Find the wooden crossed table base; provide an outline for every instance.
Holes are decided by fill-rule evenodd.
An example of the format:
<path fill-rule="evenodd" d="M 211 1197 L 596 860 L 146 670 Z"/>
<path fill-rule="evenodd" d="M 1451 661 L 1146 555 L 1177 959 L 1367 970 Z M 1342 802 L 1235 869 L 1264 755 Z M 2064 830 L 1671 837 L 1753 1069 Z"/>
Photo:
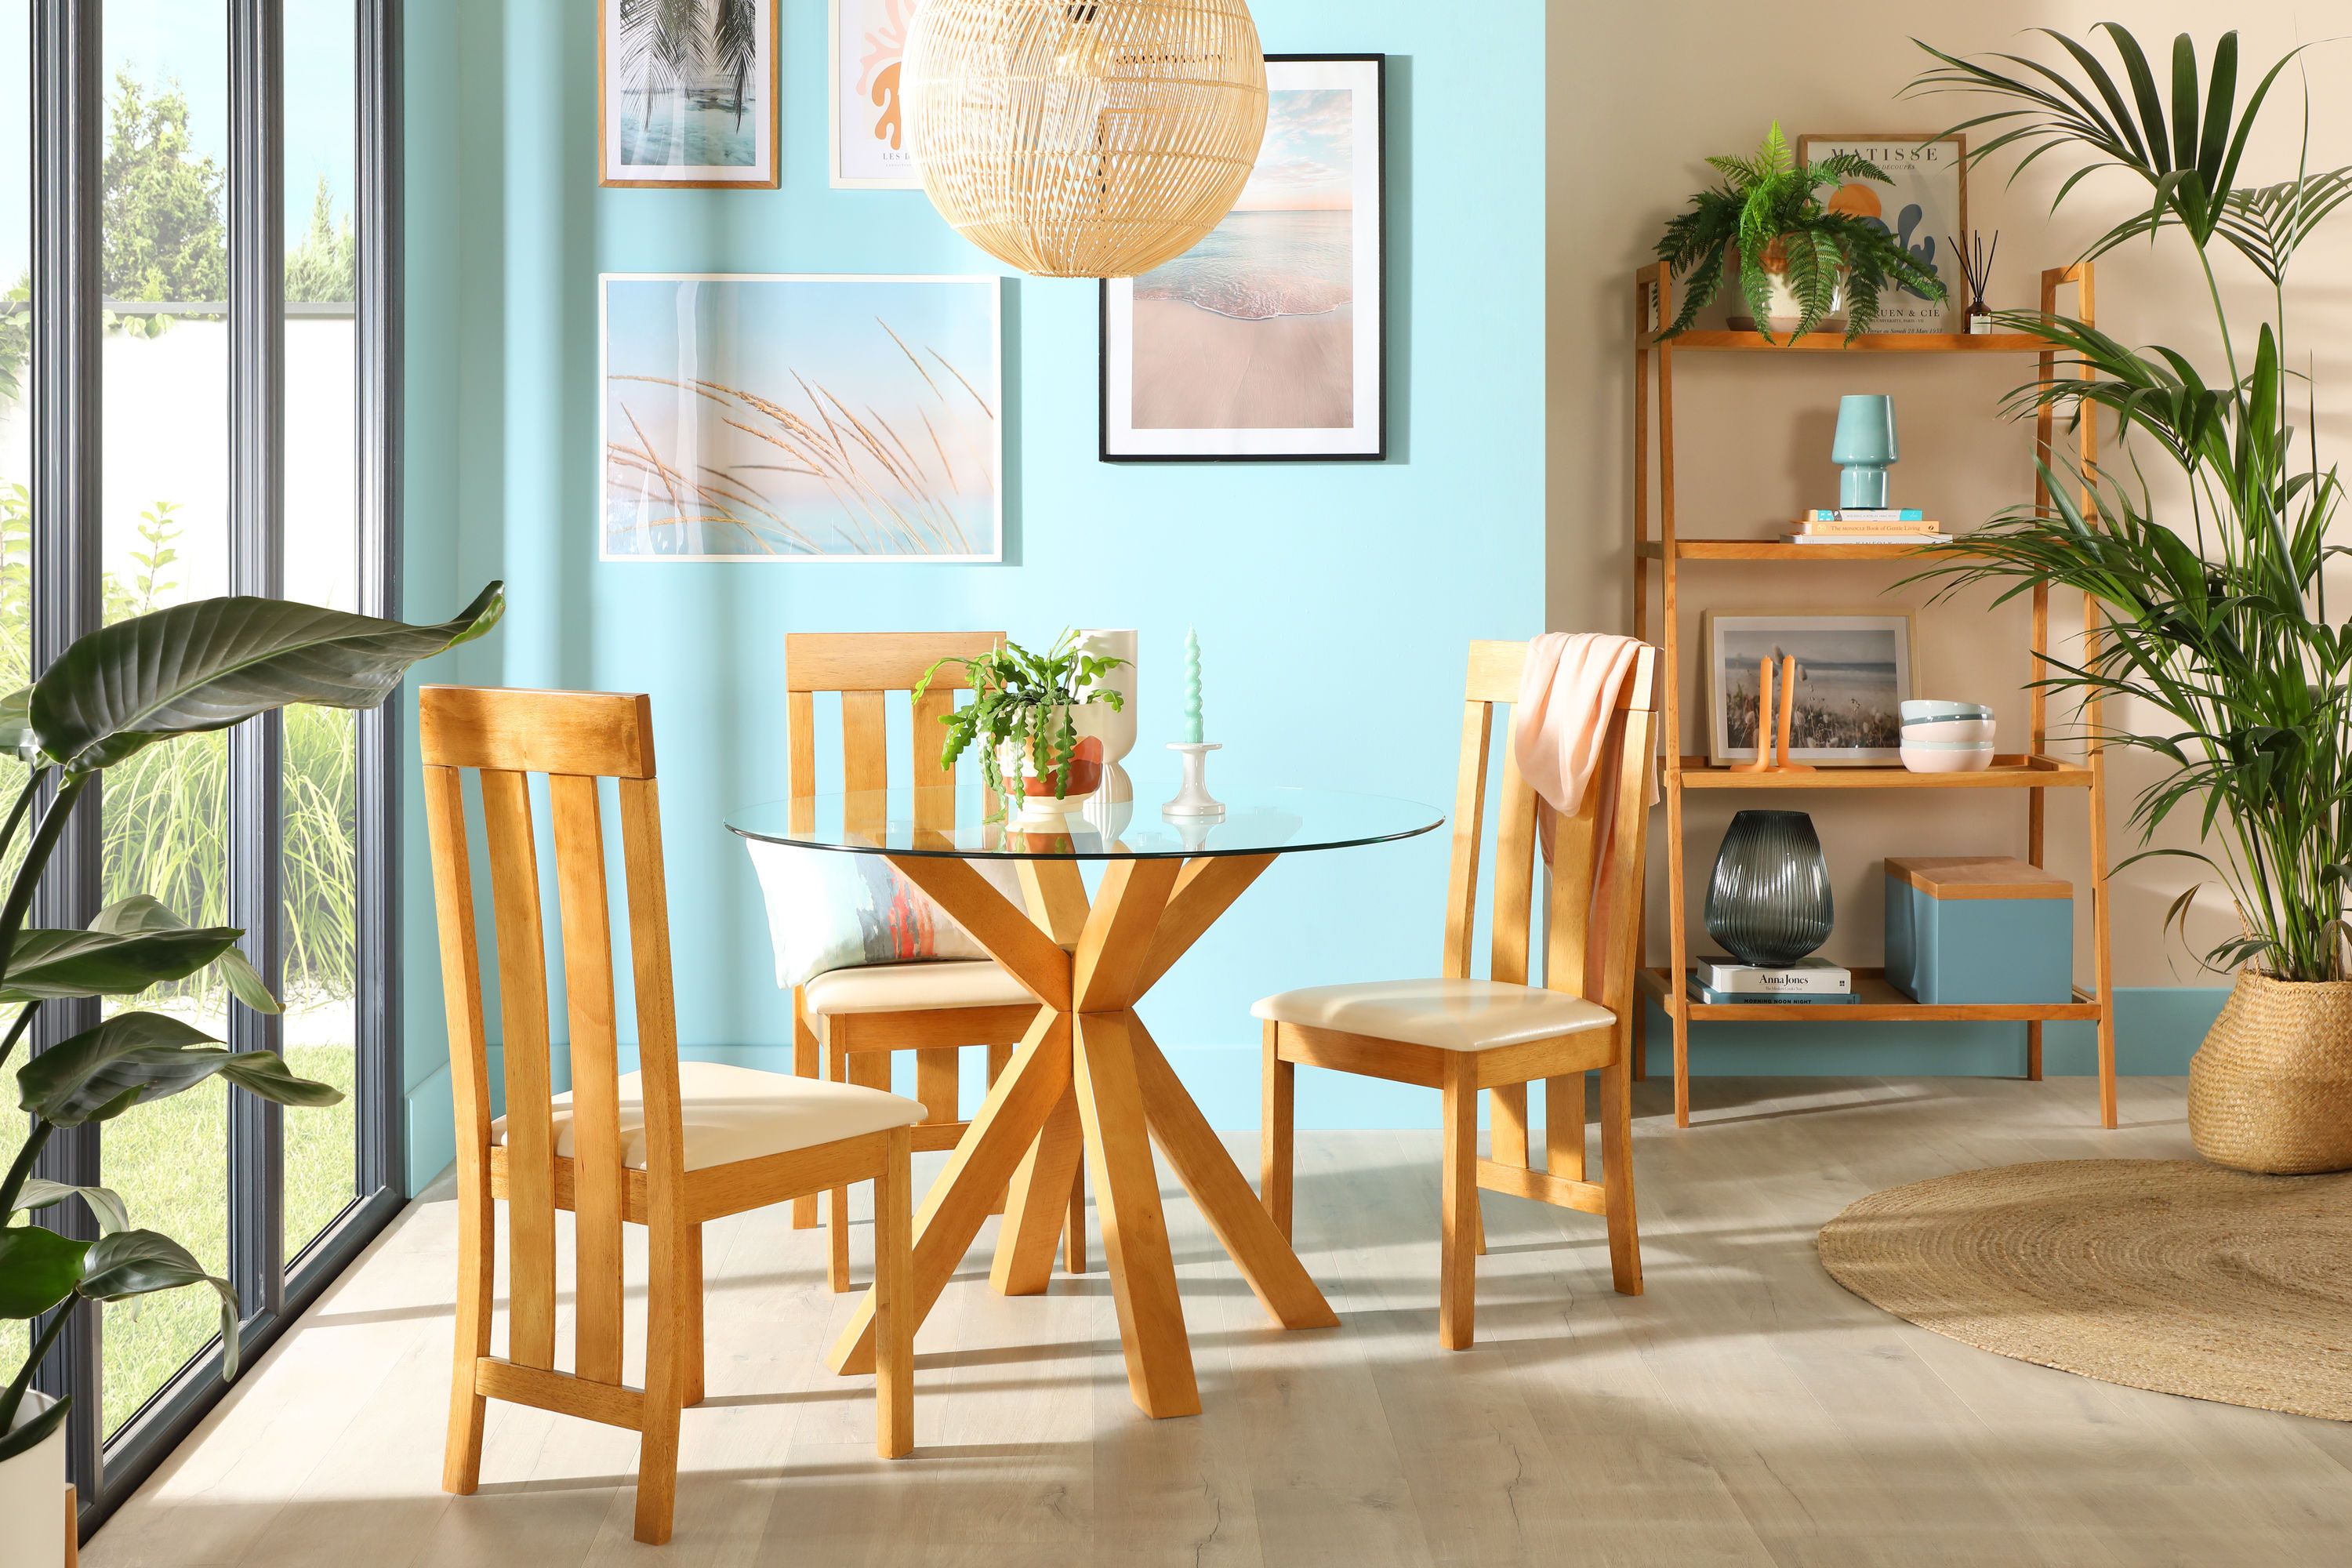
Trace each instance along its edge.
<path fill-rule="evenodd" d="M 1149 1416 L 1197 1415 L 1200 1404 L 1151 1151 L 1154 1139 L 1273 1320 L 1290 1330 L 1337 1326 L 1336 1316 L 1133 1010 L 1135 1004 L 1276 858 L 1264 855 L 1111 860 L 1090 908 L 1074 858 L 1020 861 L 1029 908 L 1025 912 L 961 858 L 894 854 L 891 864 L 944 909 L 1041 1002 L 1033 1024 L 954 1150 L 916 1217 L 910 1308 L 919 1327 L 1010 1182 L 992 1276 L 993 1288 L 1009 1296 L 1044 1292 L 1082 1157 L 1091 1170 L 1132 1397 Z M 872 1291 L 828 1357 L 836 1373 L 866 1374 L 874 1368 Z"/>

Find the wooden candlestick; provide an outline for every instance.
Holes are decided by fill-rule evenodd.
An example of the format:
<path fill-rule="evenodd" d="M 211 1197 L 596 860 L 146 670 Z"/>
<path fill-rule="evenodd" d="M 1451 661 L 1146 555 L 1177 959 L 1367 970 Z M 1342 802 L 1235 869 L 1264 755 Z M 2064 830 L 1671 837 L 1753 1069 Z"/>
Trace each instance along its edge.
<path fill-rule="evenodd" d="M 1775 772 L 1816 772 L 1811 765 L 1790 761 L 1790 735 L 1793 707 L 1793 694 L 1796 682 L 1796 661 L 1793 656 L 1784 656 L 1781 668 Z"/>
<path fill-rule="evenodd" d="M 1760 661 L 1755 731 L 1756 739 L 1756 756 L 1752 762 L 1729 763 L 1727 771 L 1740 773 L 1761 773 L 1771 769 L 1771 735 L 1770 725 L 1773 664 L 1768 655 Z"/>

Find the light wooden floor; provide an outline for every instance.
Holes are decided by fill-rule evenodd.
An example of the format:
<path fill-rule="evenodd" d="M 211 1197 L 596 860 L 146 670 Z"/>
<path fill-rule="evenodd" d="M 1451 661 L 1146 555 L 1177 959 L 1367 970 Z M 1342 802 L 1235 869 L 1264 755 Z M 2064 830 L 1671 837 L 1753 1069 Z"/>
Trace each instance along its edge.
<path fill-rule="evenodd" d="M 1488 1194 L 1476 1349 L 1451 1355 L 1436 1348 L 1436 1133 L 1302 1133 L 1297 1189 L 1300 1250 L 1343 1318 L 1337 1331 L 1274 1331 L 1186 1202 L 1169 1209 L 1206 1413 L 1150 1424 L 1129 1405 L 1105 1277 L 1057 1280 L 1047 1299 L 994 1298 L 977 1250 L 919 1341 L 918 1455 L 892 1464 L 873 1458 L 869 1385 L 824 1373 L 818 1354 L 852 1300 L 824 1290 L 822 1232 L 791 1232 L 778 1209 L 710 1227 L 709 1400 L 687 1413 L 676 1541 L 656 1557 L 630 1540 L 633 1437 L 515 1406 L 492 1405 L 481 1494 L 454 1500 L 436 1490 L 448 1356 L 454 1215 L 446 1201 L 415 1205 L 91 1544 L 89 1564 L 1184 1564 L 1620 1563 L 2342 1564 L 2352 1560 L 2352 1428 L 2114 1387 L 1981 1353 L 1883 1315 L 1831 1282 L 1812 1252 L 1815 1228 L 1856 1194 L 1933 1173 L 2038 1158 L 2186 1153 L 2179 1080 L 2124 1079 L 2124 1131 L 2098 1133 L 2088 1080 L 1703 1080 L 1696 1086 L 1704 1125 L 1674 1132 L 1657 1083 L 1645 1087 L 1637 1156 L 1649 1294 L 1614 1297 L 1599 1221 Z"/>

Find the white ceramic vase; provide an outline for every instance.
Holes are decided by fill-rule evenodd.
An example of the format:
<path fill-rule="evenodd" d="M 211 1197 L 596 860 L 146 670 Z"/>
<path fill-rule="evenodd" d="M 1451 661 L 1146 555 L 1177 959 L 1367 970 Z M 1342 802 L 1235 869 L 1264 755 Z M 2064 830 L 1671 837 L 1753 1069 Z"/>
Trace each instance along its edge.
<path fill-rule="evenodd" d="M 0 1568 L 62 1568 L 66 1552 L 66 1433 L 62 1425 L 28 1451 L 0 1461 Z M 17 1411 L 16 1427 L 27 1425 L 53 1405 L 51 1396 L 28 1391 Z"/>
<path fill-rule="evenodd" d="M 1094 656 L 1117 658 L 1127 661 L 1082 691 L 1099 689 L 1118 692 L 1123 706 L 1116 711 L 1104 703 L 1085 703 L 1078 709 L 1076 722 L 1080 738 L 1094 736 L 1101 741 L 1105 764 L 1118 764 L 1131 752 L 1138 736 L 1136 703 L 1136 660 L 1139 643 L 1136 629 L 1083 629 L 1077 634 L 1082 650 Z"/>

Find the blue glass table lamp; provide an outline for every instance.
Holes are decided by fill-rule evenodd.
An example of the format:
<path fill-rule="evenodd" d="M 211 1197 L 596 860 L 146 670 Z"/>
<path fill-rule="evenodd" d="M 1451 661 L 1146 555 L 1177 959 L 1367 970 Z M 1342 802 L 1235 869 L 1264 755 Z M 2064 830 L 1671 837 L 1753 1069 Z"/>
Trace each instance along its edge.
<path fill-rule="evenodd" d="M 1900 458 L 1891 395 L 1846 395 L 1841 398 L 1832 453 L 1832 460 L 1842 466 L 1839 505 L 1843 509 L 1882 509 L 1889 506 L 1887 468 Z"/>

